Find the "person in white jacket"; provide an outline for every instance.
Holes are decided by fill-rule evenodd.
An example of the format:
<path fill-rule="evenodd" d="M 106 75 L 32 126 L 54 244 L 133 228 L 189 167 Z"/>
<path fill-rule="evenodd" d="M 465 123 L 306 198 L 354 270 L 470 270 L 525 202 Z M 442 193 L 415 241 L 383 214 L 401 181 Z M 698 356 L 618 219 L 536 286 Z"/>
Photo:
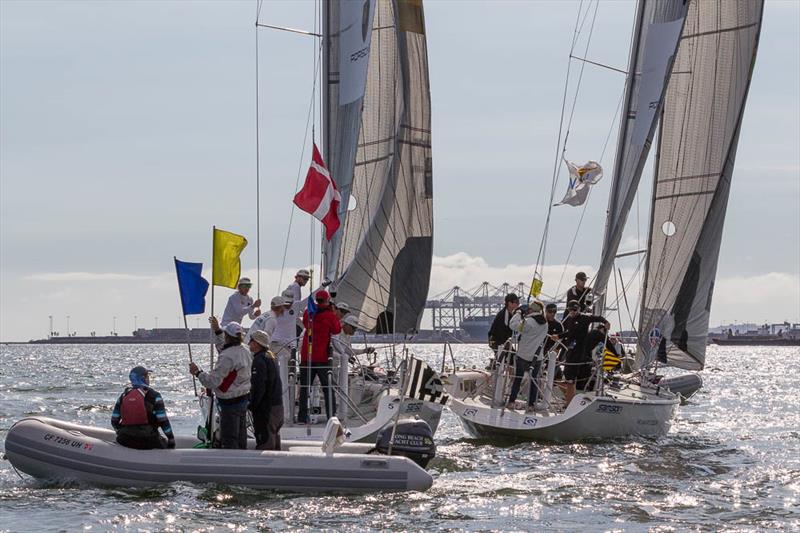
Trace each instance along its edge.
<path fill-rule="evenodd" d="M 215 367 L 209 372 L 205 372 L 192 362 L 189 367 L 190 371 L 205 387 L 212 389 L 219 405 L 220 417 L 220 438 L 222 448 L 246 449 L 247 441 L 247 409 L 251 384 L 252 355 L 249 349 L 242 344 L 242 328 L 238 323 L 230 322 L 221 328 L 215 316 L 208 319 L 216 337 L 215 344 L 219 355 Z"/>
<path fill-rule="evenodd" d="M 514 409 L 516 400 L 524 373 L 529 370 L 530 380 L 530 389 L 528 397 L 528 411 L 532 411 L 536 408 L 541 406 L 536 403 L 539 391 L 538 382 L 542 361 L 542 352 L 540 348 L 546 339 L 548 331 L 548 323 L 544 315 L 544 305 L 537 300 L 533 300 L 526 310 L 519 308 L 509 322 L 509 326 L 517 338 L 517 352 L 515 356 L 515 375 L 507 404 L 507 409 Z"/>
<path fill-rule="evenodd" d="M 302 297 L 302 288 L 307 284 L 310 279 L 310 272 L 306 269 L 299 269 L 296 274 L 293 282 L 287 287 L 286 291 L 291 291 L 292 297 L 293 299 L 292 308 L 296 316 L 298 317 L 302 316 L 306 303 Z"/>
<path fill-rule="evenodd" d="M 229 298 L 222 316 L 221 326 L 224 326 L 231 322 L 241 323 L 246 314 L 251 320 L 257 318 L 261 313 L 260 309 L 261 301 L 260 299 L 254 301 L 248 294 L 251 288 L 252 284 L 249 278 L 244 277 L 239 280 L 237 287 L 237 292 L 233 293 Z"/>
<path fill-rule="evenodd" d="M 376 350 L 372 347 L 358 348 L 352 348 L 352 338 L 358 328 L 358 319 L 355 315 L 348 314 L 342 321 L 342 332 L 332 337 L 332 342 L 334 349 L 342 358 L 342 363 L 346 364 L 352 356 L 363 354 L 371 354 Z"/>

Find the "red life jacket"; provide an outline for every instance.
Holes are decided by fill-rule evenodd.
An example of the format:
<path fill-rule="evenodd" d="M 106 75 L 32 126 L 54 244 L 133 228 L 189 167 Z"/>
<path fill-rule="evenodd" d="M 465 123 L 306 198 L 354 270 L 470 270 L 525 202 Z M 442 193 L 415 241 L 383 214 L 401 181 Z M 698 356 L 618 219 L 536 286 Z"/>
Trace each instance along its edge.
<path fill-rule="evenodd" d="M 133 388 L 124 395 L 121 402 L 120 413 L 121 419 L 120 424 L 123 426 L 149 425 L 148 409 L 145 402 L 146 391 L 139 388 Z"/>

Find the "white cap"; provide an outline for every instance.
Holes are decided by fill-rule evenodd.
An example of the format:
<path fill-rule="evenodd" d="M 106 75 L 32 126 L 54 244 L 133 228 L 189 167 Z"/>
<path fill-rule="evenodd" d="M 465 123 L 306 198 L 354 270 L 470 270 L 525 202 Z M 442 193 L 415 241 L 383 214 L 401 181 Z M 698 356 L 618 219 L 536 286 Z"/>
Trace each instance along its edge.
<path fill-rule="evenodd" d="M 223 326 L 222 330 L 229 335 L 235 337 L 239 337 L 242 333 L 242 328 L 240 324 L 236 322 L 230 322 Z"/>
<path fill-rule="evenodd" d="M 294 300 L 294 295 L 291 289 L 285 289 L 281 294 L 281 296 L 291 304 Z"/>
<path fill-rule="evenodd" d="M 255 330 L 250 333 L 250 340 L 254 341 L 263 347 L 268 348 L 270 343 L 270 339 L 269 334 L 262 330 Z"/>
<path fill-rule="evenodd" d="M 291 305 L 292 301 L 290 299 L 287 303 L 287 298 L 283 296 L 276 296 L 272 298 L 270 303 L 271 307 L 282 307 L 286 305 Z"/>
<path fill-rule="evenodd" d="M 349 315 L 345 317 L 342 321 L 343 324 L 349 325 L 356 329 L 358 329 L 359 328 L 358 319 L 355 315 L 349 314 Z"/>
<path fill-rule="evenodd" d="M 300 277 L 310 278 L 310 274 L 308 270 L 306 269 L 301 269 L 297 271 L 296 276 L 302 276 Z"/>
<path fill-rule="evenodd" d="M 241 277 L 243 278 L 240 278 L 237 285 L 239 286 L 244 285 L 252 285 L 252 283 L 250 279 L 246 277 Z"/>
<path fill-rule="evenodd" d="M 345 302 L 336 302 L 335 304 L 336 308 L 340 310 L 345 313 L 349 313 L 351 309 L 349 305 Z"/>

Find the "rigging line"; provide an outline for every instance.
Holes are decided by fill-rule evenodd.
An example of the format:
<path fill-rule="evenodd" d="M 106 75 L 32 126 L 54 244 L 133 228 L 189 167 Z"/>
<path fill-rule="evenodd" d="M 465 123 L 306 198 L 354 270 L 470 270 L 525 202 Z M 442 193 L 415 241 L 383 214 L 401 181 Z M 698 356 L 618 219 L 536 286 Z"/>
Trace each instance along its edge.
<path fill-rule="evenodd" d="M 318 75 L 318 69 L 316 63 L 316 56 L 315 56 L 311 97 L 308 110 L 306 123 L 296 179 L 295 186 L 295 191 L 298 191 L 299 181 L 302 174 L 303 163 L 305 159 L 305 150 L 307 145 L 309 126 L 312 120 L 312 107 L 316 92 L 316 87 Z M 289 221 L 285 241 L 282 261 L 278 283 L 277 292 L 281 291 L 282 280 L 285 268 L 294 215 L 296 207 L 292 201 L 291 205 Z"/>
<path fill-rule="evenodd" d="M 579 73 L 569 117 L 564 135 L 564 139 L 560 158 L 557 150 L 557 157 L 555 165 L 555 169 L 552 181 L 550 199 L 548 206 L 548 213 L 543 237 L 538 257 L 536 270 L 545 263 L 548 240 L 549 226 L 555 194 L 555 188 L 558 174 L 563 163 L 563 154 L 565 153 L 567 142 L 577 103 L 577 99 L 580 92 L 583 74 L 585 69 L 585 63 L 582 63 Z M 599 0 L 596 0 L 593 16 L 588 35 L 584 52 L 585 57 L 588 53 L 595 25 L 597 12 L 599 7 Z M 586 20 L 591 9 L 591 1 L 582 20 L 579 33 L 583 31 Z M 577 45 L 577 37 L 568 56 L 573 56 L 575 46 Z M 566 100 L 568 89 L 568 82 L 565 86 L 564 99 Z M 562 115 L 561 119 L 563 127 L 563 112 L 565 108 L 565 101 L 562 104 Z M 560 136 L 561 129 L 559 131 L 559 140 Z"/>
<path fill-rule="evenodd" d="M 546 217 L 535 266 L 535 274 L 544 262 L 543 253 L 548 234 L 557 177 L 560 166 L 559 162 L 560 160 L 561 144 L 564 125 L 564 118 L 568 93 L 571 67 L 571 62 L 568 58 L 564 85 L 564 89 L 560 114 L 558 135 L 553 173 L 551 180 L 551 190 Z M 581 0 L 573 34 L 569 55 L 573 53 L 577 39 L 579 22 L 583 3 L 583 0 Z"/>
<path fill-rule="evenodd" d="M 255 142 L 256 184 L 256 239 L 257 261 L 257 299 L 260 299 L 260 278 L 261 274 L 260 263 L 260 246 L 261 242 L 260 235 L 260 141 L 259 112 L 259 60 L 258 21 L 262 5 L 261 0 L 258 1 L 256 15 L 256 24 L 254 28 L 255 34 Z"/>

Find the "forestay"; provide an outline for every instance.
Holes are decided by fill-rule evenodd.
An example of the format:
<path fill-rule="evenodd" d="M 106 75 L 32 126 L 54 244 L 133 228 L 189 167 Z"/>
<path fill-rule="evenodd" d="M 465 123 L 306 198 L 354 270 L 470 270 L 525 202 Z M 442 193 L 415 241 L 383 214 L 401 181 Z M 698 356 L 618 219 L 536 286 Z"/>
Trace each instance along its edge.
<path fill-rule="evenodd" d="M 657 157 L 647 261 L 640 327 L 640 356 L 645 364 L 657 356 L 671 365 L 686 369 L 702 369 L 704 365 L 710 309 L 724 220 L 742 117 L 752 74 L 761 26 L 763 4 L 762 0 L 704 0 L 691 3 L 665 100 Z"/>
<path fill-rule="evenodd" d="M 625 96 L 622 112 L 613 179 L 609 200 L 608 214 L 601 261 L 593 286 L 598 297 L 597 306 L 602 311 L 607 282 L 611 273 L 627 219 L 652 142 L 664 92 L 669 79 L 669 68 L 676 51 L 687 10 L 686 0 L 639 0 L 636 23 L 629 62 Z"/>
<path fill-rule="evenodd" d="M 402 333 L 417 329 L 428 292 L 432 255 L 432 174 L 429 85 L 424 17 L 421 0 L 378 0 L 374 2 L 329 2 L 327 23 L 345 32 L 344 12 L 357 3 L 363 14 L 374 5 L 368 54 L 369 61 L 363 98 L 350 102 L 342 98 L 345 72 L 340 59 L 344 41 L 331 34 L 327 65 L 340 65 L 339 73 L 329 72 L 326 101 L 329 108 L 326 146 L 332 174 L 343 197 L 340 216 L 345 223 L 326 248 L 325 271 L 333 280 L 338 299 L 346 302 L 358 311 L 360 326 L 365 330 L 391 331 L 393 326 Z"/>

